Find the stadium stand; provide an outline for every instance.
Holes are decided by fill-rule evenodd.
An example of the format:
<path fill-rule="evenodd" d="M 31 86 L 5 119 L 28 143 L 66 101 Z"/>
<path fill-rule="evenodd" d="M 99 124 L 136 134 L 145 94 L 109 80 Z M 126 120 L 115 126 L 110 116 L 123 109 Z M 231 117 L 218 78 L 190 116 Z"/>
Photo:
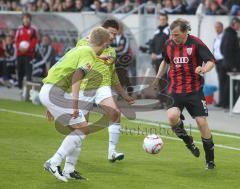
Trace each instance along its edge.
<path fill-rule="evenodd" d="M 204 13 L 208 15 L 222 15 L 226 14 L 235 15 L 240 15 L 240 2 L 237 0 L 206 0 L 202 1 L 198 0 L 83 0 L 75 0 L 77 1 L 69 0 L 18 0 L 14 1 L 8 0 L 0 0 L 0 10 L 9 11 L 17 11 L 40 12 L 75 12 L 90 11 L 106 13 L 111 13 L 119 9 L 119 7 L 125 6 L 122 10 L 117 13 L 125 13 L 129 12 L 141 4 L 146 3 L 146 12 L 150 14 L 156 13 L 154 7 L 158 6 L 158 12 L 164 12 L 170 14 L 195 14 L 198 7 L 200 5 L 204 7 Z"/>

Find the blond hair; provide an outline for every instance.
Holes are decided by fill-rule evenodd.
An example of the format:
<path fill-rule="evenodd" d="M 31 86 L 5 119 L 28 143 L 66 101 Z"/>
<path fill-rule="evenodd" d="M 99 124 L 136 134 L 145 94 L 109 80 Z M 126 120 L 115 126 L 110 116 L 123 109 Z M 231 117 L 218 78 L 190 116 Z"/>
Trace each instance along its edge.
<path fill-rule="evenodd" d="M 109 40 L 110 36 L 109 31 L 102 27 L 97 27 L 93 29 L 92 29 L 89 36 L 89 43 L 95 46 L 100 46 L 104 43 L 105 43 Z"/>

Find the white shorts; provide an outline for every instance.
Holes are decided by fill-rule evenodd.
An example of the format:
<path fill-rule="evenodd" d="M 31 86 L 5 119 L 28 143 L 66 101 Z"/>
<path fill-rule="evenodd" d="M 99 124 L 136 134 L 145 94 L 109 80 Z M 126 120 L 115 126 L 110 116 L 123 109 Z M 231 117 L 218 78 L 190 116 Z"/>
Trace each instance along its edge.
<path fill-rule="evenodd" d="M 82 111 L 79 110 L 79 115 L 76 119 L 72 118 L 73 109 L 72 108 L 72 104 L 71 100 L 72 98 L 71 94 L 67 93 L 60 88 L 55 86 L 51 84 L 44 84 L 41 89 L 39 95 L 40 100 L 43 105 L 50 111 L 53 116 L 55 120 L 59 121 L 61 125 L 65 126 L 72 125 L 84 122 L 86 121 Z"/>
<path fill-rule="evenodd" d="M 94 103 L 98 105 L 105 99 L 116 96 L 116 93 L 112 90 L 110 86 L 104 86 L 97 89 L 85 90 L 84 91 L 80 90 L 79 94 L 80 106 L 83 113 L 85 116 L 91 109 L 92 111 L 93 105 Z M 81 103 L 82 102 L 84 103 Z"/>

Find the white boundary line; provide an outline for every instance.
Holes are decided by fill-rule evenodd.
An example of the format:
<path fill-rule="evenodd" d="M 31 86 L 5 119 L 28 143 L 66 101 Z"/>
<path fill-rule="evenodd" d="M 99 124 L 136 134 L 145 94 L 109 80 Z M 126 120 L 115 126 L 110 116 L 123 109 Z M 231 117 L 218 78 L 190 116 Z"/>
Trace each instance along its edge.
<path fill-rule="evenodd" d="M 29 116 L 41 118 L 45 118 L 45 116 L 37 114 L 30 113 L 18 111 L 6 109 L 0 108 L 0 112 L 7 112 L 16 114 L 20 115 Z M 220 144 L 215 144 L 215 146 L 220 148 L 229 149 L 233 150 L 240 151 L 240 148 L 235 147 L 227 146 Z M 160 135 L 163 138 L 174 140 L 180 141 L 180 139 L 173 137 L 166 136 Z M 201 144 L 202 142 L 197 141 L 193 141 L 196 143 Z M 122 131 L 126 132 L 129 131 L 125 129 L 121 129 Z M 137 134 L 139 132 L 135 131 L 136 132 L 132 131 L 131 131 L 131 133 L 133 133 Z M 146 133 L 144 132 L 144 134 L 148 134 Z M 230 135 L 228 136 L 232 136 L 234 135 Z M 221 136 L 223 135 L 218 135 Z M 224 136 L 226 137 L 225 134 Z"/>
<path fill-rule="evenodd" d="M 240 148 L 229 146 L 224 145 L 220 144 L 214 144 L 214 146 L 221 148 L 234 150 L 239 151 L 240 151 Z M 162 136 L 160 137 L 164 138 L 177 141 L 181 141 L 181 139 L 173 137 L 161 135 L 158 136 Z M 128 132 L 130 129 L 121 129 L 121 131 L 126 132 Z M 131 133 L 138 134 L 140 133 L 137 131 L 133 131 L 131 130 Z M 193 141 L 198 144 L 202 144 L 202 142 L 197 141 Z M 145 132 L 140 132 L 142 133 L 146 135 L 148 134 Z"/>
<path fill-rule="evenodd" d="M 144 120 L 133 120 L 135 121 L 131 121 L 129 122 L 137 123 L 141 123 L 141 124 L 143 123 L 154 126 L 159 127 L 161 126 L 163 128 L 170 128 L 170 126 L 166 124 L 161 123 L 149 122 L 148 122 Z M 233 135 L 229 134 L 225 134 L 216 132 L 212 132 L 212 134 L 216 136 L 220 136 L 229 138 L 240 139 L 240 136 Z M 192 127 L 191 132 L 199 133 L 200 131 L 197 129 L 193 129 Z M 190 131 L 189 127 L 188 129 L 187 127 L 186 130 Z"/>
<path fill-rule="evenodd" d="M 12 110 L 0 108 L 0 112 L 5 112 L 14 113 L 20 115 L 33 116 L 31 117 L 45 118 L 45 116 L 37 114 L 35 114 L 24 112 Z"/>

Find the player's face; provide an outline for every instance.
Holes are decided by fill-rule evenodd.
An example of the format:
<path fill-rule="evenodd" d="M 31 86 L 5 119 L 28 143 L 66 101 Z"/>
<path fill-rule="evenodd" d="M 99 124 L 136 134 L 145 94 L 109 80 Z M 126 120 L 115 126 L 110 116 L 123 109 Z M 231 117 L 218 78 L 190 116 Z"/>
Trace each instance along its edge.
<path fill-rule="evenodd" d="M 24 16 L 22 20 L 24 26 L 29 26 L 31 22 L 30 18 L 26 16 Z"/>
<path fill-rule="evenodd" d="M 110 27 L 107 28 L 107 29 L 110 34 L 110 37 L 109 44 L 111 44 L 115 38 L 118 33 L 118 30 L 114 28 Z"/>
<path fill-rule="evenodd" d="M 171 39 L 177 44 L 184 44 L 185 41 L 187 37 L 187 32 L 182 32 L 180 29 L 180 27 L 175 27 L 171 32 Z"/>

